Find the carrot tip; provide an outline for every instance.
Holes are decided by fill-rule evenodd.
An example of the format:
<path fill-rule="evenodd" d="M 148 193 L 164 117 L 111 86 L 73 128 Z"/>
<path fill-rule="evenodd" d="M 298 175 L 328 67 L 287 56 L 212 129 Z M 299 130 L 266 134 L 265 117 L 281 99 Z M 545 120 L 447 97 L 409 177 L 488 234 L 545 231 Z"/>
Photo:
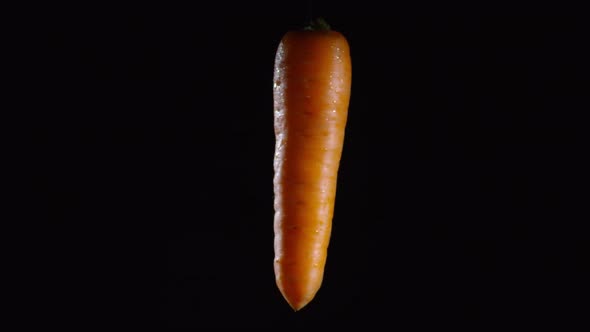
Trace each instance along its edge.
<path fill-rule="evenodd" d="M 310 301 L 304 301 L 296 302 L 292 303 L 288 301 L 289 304 L 292 309 L 296 312 L 300 310 L 307 305 Z"/>

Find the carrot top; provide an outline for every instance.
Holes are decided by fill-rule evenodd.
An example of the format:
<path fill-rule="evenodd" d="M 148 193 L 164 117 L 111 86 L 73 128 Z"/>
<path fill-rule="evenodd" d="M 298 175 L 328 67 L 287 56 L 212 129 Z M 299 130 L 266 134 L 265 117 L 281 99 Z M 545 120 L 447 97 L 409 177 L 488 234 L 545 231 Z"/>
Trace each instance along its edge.
<path fill-rule="evenodd" d="M 319 17 L 314 20 L 312 20 L 305 25 L 303 29 L 303 30 L 314 31 L 327 31 L 332 30 L 330 26 L 323 18 Z"/>

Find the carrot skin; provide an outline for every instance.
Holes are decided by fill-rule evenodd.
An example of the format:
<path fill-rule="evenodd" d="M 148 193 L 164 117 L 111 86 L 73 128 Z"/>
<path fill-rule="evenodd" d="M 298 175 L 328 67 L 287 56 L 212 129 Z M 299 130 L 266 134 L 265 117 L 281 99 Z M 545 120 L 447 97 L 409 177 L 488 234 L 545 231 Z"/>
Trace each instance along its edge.
<path fill-rule="evenodd" d="M 273 99 L 274 103 L 275 152 L 274 157 L 274 249 L 275 253 L 274 268 L 277 286 L 288 303 L 297 312 L 314 298 L 322 283 L 331 233 L 335 202 L 337 178 L 342 152 L 350 98 L 351 80 L 351 62 L 348 42 L 342 34 L 334 30 L 294 30 L 286 33 L 281 40 L 275 58 Z"/>

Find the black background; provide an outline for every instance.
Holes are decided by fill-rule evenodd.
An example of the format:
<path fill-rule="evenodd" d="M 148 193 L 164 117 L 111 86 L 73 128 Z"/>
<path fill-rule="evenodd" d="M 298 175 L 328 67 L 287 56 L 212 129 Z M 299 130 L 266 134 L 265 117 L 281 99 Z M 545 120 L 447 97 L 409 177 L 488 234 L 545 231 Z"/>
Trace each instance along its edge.
<path fill-rule="evenodd" d="M 39 246 L 32 250 L 36 272 L 29 277 L 34 296 L 27 304 L 41 314 L 34 319 L 59 324 L 154 326 L 173 328 L 259 328 L 304 329 L 316 327 L 426 326 L 443 328 L 459 322 L 478 327 L 517 319 L 525 323 L 566 322 L 587 316 L 587 298 L 582 297 L 588 257 L 582 253 L 588 237 L 581 227 L 585 218 L 586 127 L 582 114 L 588 111 L 587 18 L 572 10 L 461 10 L 440 6 L 412 8 L 395 4 L 380 7 L 364 2 L 315 1 L 311 10 L 349 38 L 353 62 L 353 88 L 325 281 L 315 299 L 300 312 L 293 312 L 275 287 L 272 265 L 273 255 L 272 162 L 274 147 L 272 108 L 272 76 L 274 52 L 284 32 L 301 26 L 310 15 L 308 3 L 208 3 L 177 6 L 168 5 L 52 7 L 35 33 L 39 48 L 29 59 L 35 69 L 33 102 L 38 106 L 29 112 L 25 138 L 31 142 L 29 173 L 33 184 L 31 209 L 45 225 L 34 229 Z"/>

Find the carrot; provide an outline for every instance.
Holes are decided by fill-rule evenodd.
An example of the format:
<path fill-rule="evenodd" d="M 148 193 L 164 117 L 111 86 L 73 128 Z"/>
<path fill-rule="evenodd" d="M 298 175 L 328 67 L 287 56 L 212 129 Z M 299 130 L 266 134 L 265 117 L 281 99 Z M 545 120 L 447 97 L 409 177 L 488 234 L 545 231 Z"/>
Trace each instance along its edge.
<path fill-rule="evenodd" d="M 275 145 L 274 160 L 274 267 L 276 283 L 282 295 L 294 311 L 298 311 L 309 303 L 315 296 L 322 284 L 327 256 L 327 251 L 331 235 L 338 171 L 342 153 L 351 90 L 351 62 L 349 45 L 346 38 L 339 32 L 330 28 L 323 20 L 319 19 L 311 26 L 304 29 L 287 31 L 280 41 L 275 57 L 273 89 Z"/>

